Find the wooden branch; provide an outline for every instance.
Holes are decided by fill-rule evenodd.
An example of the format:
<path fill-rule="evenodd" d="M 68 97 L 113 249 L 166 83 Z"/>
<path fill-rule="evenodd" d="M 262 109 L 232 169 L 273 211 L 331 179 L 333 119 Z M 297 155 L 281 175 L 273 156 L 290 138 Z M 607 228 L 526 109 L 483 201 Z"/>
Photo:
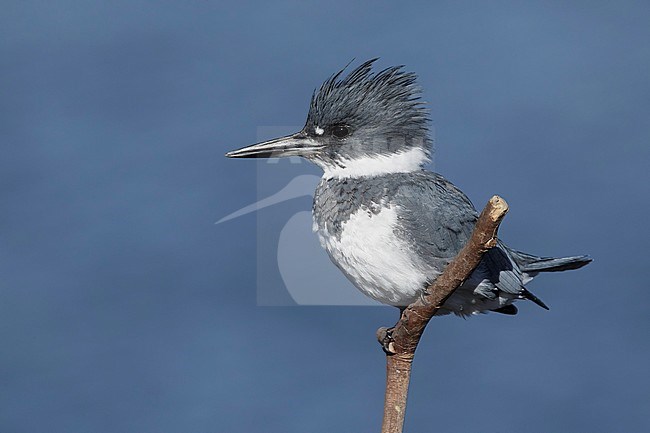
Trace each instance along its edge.
<path fill-rule="evenodd" d="M 393 328 L 380 328 L 377 332 L 377 337 L 386 354 L 387 368 L 386 387 L 382 433 L 402 433 L 412 363 L 417 346 L 427 324 L 448 298 L 470 275 L 480 262 L 484 253 L 497 244 L 497 234 L 498 228 L 508 210 L 507 202 L 498 196 L 493 196 L 489 201 L 479 217 L 469 241 L 438 278 L 426 289 L 422 297 L 404 309 L 398 322 Z"/>

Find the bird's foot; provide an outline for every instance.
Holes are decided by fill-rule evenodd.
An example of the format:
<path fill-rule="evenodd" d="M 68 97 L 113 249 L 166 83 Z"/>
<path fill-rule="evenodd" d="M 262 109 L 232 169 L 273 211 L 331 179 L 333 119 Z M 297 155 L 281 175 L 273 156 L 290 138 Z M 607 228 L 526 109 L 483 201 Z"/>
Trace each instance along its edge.
<path fill-rule="evenodd" d="M 426 288 L 425 288 L 420 291 L 419 298 L 422 303 L 422 304 L 426 305 L 429 303 L 426 298 L 430 293 L 428 292 Z M 403 312 L 402 308 L 399 312 Z"/>
<path fill-rule="evenodd" d="M 394 327 L 389 328 L 383 327 L 378 329 L 377 333 L 377 337 L 378 341 L 382 347 L 382 348 L 387 355 L 392 355 L 396 353 L 394 346 L 394 341 L 392 337 L 392 332 L 393 334 Z"/>

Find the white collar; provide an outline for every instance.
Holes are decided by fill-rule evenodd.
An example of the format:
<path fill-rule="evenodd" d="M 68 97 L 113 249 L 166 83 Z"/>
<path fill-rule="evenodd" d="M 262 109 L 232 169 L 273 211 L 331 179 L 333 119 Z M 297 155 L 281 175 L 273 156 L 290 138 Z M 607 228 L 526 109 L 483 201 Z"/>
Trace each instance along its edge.
<path fill-rule="evenodd" d="M 324 167 L 323 178 L 346 178 L 365 177 L 397 173 L 410 172 L 419 170 L 429 159 L 425 150 L 419 147 L 415 147 L 405 151 L 390 154 L 366 156 L 354 159 L 346 159 L 342 160 L 340 165 L 328 165 Z"/>

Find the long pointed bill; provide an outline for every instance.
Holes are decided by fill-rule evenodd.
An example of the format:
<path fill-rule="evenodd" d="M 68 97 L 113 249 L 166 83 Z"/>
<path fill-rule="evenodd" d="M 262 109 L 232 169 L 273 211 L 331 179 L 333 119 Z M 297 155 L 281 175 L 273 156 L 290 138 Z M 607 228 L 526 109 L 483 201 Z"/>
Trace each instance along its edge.
<path fill-rule="evenodd" d="M 274 139 L 256 144 L 226 153 L 226 156 L 232 158 L 272 158 L 294 156 L 307 156 L 320 150 L 323 146 L 303 133 L 301 132 L 288 136 Z"/>

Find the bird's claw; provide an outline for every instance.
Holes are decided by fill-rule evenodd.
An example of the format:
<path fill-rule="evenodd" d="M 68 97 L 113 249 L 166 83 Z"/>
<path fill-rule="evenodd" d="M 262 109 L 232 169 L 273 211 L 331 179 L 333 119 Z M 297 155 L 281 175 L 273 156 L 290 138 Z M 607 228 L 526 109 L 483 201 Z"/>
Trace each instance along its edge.
<path fill-rule="evenodd" d="M 392 336 L 394 328 L 395 327 L 389 328 L 381 327 L 377 332 L 377 337 L 379 342 L 382 347 L 383 351 L 388 355 L 392 355 L 396 353 L 394 346 L 394 341 Z"/>

